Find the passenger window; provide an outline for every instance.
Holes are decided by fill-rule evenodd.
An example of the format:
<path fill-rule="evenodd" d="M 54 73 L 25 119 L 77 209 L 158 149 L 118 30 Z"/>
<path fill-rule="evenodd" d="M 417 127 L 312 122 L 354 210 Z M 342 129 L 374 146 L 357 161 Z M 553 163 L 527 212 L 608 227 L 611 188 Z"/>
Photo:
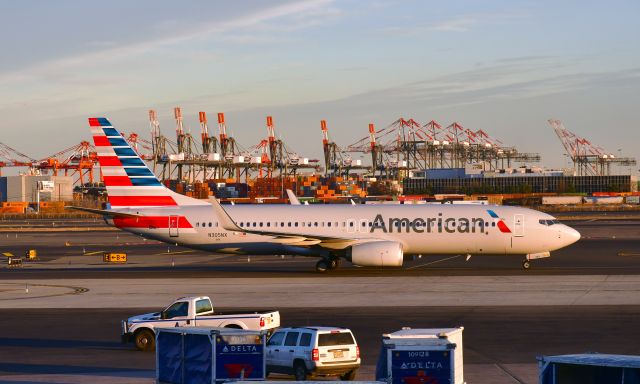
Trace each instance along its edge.
<path fill-rule="evenodd" d="M 209 222 L 208 225 L 210 227 L 212 227 L 212 222 Z"/>
<path fill-rule="evenodd" d="M 213 312 L 213 309 L 210 300 L 206 299 L 204 299 L 196 301 L 196 314 L 199 314 Z"/>
<path fill-rule="evenodd" d="M 164 311 L 163 315 L 163 319 L 171 319 L 177 317 L 184 317 L 188 316 L 188 312 L 189 304 L 188 302 L 177 302 L 172 305 Z"/>
<path fill-rule="evenodd" d="M 295 227 L 298 227 L 298 222 L 295 222 Z"/>
<path fill-rule="evenodd" d="M 302 333 L 299 341 L 298 345 L 301 346 L 307 347 L 311 345 L 311 334 L 309 333 Z"/>
<path fill-rule="evenodd" d="M 318 227 L 318 222 L 314 222 L 314 226 L 317 227 Z"/>
<path fill-rule="evenodd" d="M 257 223 L 255 222 L 253 222 L 253 227 L 256 227 L 257 225 Z"/>
<path fill-rule="evenodd" d="M 260 222 L 259 225 L 261 227 L 263 227 L 263 222 Z"/>
<path fill-rule="evenodd" d="M 327 226 L 330 227 L 331 227 L 332 222 L 331 224 L 331 222 L 327 222 Z"/>
<path fill-rule="evenodd" d="M 291 222 L 288 222 L 288 227 L 291 227 Z"/>
<path fill-rule="evenodd" d="M 296 346 L 299 334 L 299 332 L 288 332 L 286 337 L 284 345 L 287 346 Z"/>
<path fill-rule="evenodd" d="M 274 345 L 282 345 L 283 339 L 284 341 L 285 332 L 275 332 L 268 341 L 267 345 L 271 346 Z"/>
<path fill-rule="evenodd" d="M 244 226 L 242 221 L 241 223 L 240 221 L 239 226 L 242 227 Z"/>
<path fill-rule="evenodd" d="M 215 227 L 218 227 L 218 222 L 215 222 Z"/>
<path fill-rule="evenodd" d="M 199 227 L 199 222 L 197 222 L 196 225 L 196 227 Z"/>
<path fill-rule="evenodd" d="M 268 227 L 272 226 L 270 224 L 272 223 L 268 222 L 266 223 L 267 227 Z"/>
<path fill-rule="evenodd" d="M 282 227 L 286 226 L 285 225 L 284 222 L 281 222 L 280 225 Z"/>
<path fill-rule="evenodd" d="M 302 227 L 305 227 L 305 222 L 300 223 L 302 224 Z"/>

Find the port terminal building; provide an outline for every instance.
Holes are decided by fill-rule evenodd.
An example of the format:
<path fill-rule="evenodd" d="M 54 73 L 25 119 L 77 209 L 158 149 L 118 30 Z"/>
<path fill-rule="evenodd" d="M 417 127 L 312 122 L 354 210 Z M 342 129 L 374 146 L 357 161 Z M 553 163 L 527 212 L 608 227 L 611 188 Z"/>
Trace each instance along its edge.
<path fill-rule="evenodd" d="M 451 168 L 447 169 L 430 169 L 413 172 L 410 176 L 403 180 L 403 194 L 479 194 L 502 193 L 570 193 L 591 194 L 597 192 L 636 192 L 638 188 L 637 177 L 630 175 L 596 175 L 584 176 L 574 175 L 569 171 L 552 171 L 528 168 L 506 169 L 489 172 L 476 172 L 463 168 Z"/>

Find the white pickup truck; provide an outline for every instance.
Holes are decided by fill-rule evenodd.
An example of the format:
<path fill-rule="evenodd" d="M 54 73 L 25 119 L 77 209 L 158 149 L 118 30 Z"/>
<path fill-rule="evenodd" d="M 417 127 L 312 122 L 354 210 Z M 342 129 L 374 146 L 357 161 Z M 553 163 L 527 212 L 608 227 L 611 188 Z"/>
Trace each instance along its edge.
<path fill-rule="evenodd" d="M 185 297 L 177 299 L 163 311 L 133 316 L 122 322 L 122 341 L 126 343 L 133 341 L 137 349 L 143 351 L 150 351 L 155 349 L 155 328 L 178 327 L 193 327 L 198 326 L 231 328 L 253 330 L 272 330 L 280 326 L 280 315 L 278 311 L 261 311 L 243 314 L 231 314 L 215 313 L 210 298 L 206 296 L 198 297 Z"/>

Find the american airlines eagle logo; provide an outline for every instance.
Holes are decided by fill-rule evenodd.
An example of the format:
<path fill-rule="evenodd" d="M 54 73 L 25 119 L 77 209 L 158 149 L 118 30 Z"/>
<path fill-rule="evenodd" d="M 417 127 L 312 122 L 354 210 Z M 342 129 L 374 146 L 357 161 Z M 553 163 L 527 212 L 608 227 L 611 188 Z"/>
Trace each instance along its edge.
<path fill-rule="evenodd" d="M 502 233 L 511 233 L 511 231 L 501 218 L 492 210 L 487 210 L 487 211 L 491 217 L 495 220 L 497 219 L 497 225 L 499 229 Z"/>

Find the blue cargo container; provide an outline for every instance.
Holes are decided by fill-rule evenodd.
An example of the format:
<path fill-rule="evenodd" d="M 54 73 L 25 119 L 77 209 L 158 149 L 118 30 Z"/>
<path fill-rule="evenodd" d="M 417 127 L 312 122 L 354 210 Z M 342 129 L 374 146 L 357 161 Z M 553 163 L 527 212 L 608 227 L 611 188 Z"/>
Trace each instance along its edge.
<path fill-rule="evenodd" d="M 181 384 L 186 383 L 214 383 L 222 381 L 253 380 L 264 380 L 266 372 L 265 345 L 265 332 L 224 328 L 196 327 L 156 328 L 156 382 L 161 383 Z"/>
<path fill-rule="evenodd" d="M 601 354 L 594 353 L 590 354 L 579 354 L 538 357 L 539 365 L 539 384 L 571 384 L 575 383 L 586 384 L 640 384 L 640 356 Z"/>
<path fill-rule="evenodd" d="M 464 384 L 462 334 L 464 327 L 458 328 L 428 329 L 414 329 L 406 328 L 383 336 L 381 351 L 376 367 L 376 380 L 392 384 Z"/>

